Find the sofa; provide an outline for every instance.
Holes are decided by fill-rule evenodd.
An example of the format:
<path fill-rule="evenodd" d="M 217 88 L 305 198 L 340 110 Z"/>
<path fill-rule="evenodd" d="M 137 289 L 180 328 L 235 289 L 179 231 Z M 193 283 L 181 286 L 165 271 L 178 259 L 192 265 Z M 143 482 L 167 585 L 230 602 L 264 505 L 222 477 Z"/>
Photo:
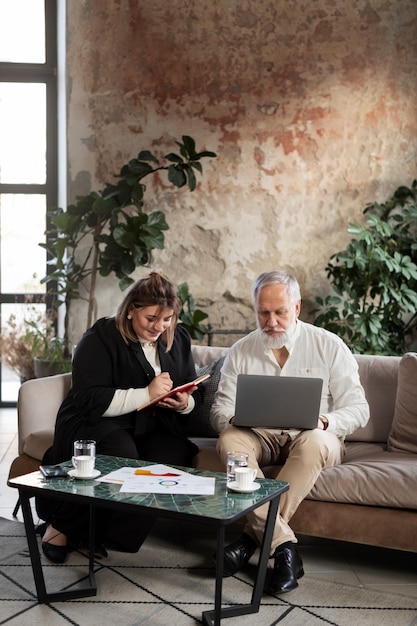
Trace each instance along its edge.
<path fill-rule="evenodd" d="M 417 354 L 410 352 L 401 357 L 391 356 L 356 355 L 360 376 L 370 407 L 370 419 L 365 428 L 360 428 L 346 438 L 346 454 L 341 465 L 323 470 L 315 486 L 293 516 L 291 524 L 296 534 L 371 545 L 417 553 Z M 26 381 L 19 391 L 18 414 L 19 456 L 12 462 L 9 478 L 37 469 L 44 452 L 52 443 L 54 423 L 57 410 L 70 386 L 71 379 L 69 373 L 45 378 Z M 203 383 L 205 390 L 204 403 L 193 415 L 189 425 L 189 436 L 199 445 L 200 451 L 195 458 L 196 468 L 223 472 L 216 450 L 217 433 L 211 427 L 209 418 L 210 408 L 219 381 L 221 366 L 229 348 L 193 345 L 192 352 L 198 374 L 210 373 L 211 377 Z M 267 477 L 271 468 L 262 468 Z"/>

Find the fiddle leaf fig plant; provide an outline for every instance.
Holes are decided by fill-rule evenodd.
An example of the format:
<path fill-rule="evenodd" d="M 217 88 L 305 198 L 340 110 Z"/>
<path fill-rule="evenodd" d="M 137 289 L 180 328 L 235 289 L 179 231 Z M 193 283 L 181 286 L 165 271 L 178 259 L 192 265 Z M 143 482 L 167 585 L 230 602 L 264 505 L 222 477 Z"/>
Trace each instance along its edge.
<path fill-rule="evenodd" d="M 146 187 L 142 179 L 160 172 L 166 172 L 170 183 L 177 187 L 188 186 L 191 192 L 195 190 L 197 181 L 195 172 L 202 173 L 201 159 L 217 157 L 214 152 L 196 150 L 194 138 L 183 136 L 181 142 L 175 142 L 179 149 L 179 154 L 173 152 L 165 155 L 162 162 L 149 150 L 140 151 L 137 157 L 122 166 L 116 183 L 106 184 L 103 190 L 76 197 L 76 202 L 65 209 L 55 208 L 48 211 L 47 241 L 39 245 L 48 251 L 49 273 L 40 281 L 49 284 L 56 299 L 55 306 L 66 305 L 64 328 L 65 345 L 69 346 L 69 317 L 71 300 L 82 299 L 88 303 L 86 328 L 90 327 L 96 318 L 97 308 L 95 295 L 97 275 L 105 277 L 114 274 L 119 280 L 119 286 L 122 291 L 134 281 L 131 275 L 137 267 L 151 264 L 153 251 L 164 247 L 164 233 L 169 227 L 162 211 L 147 213 L 144 209 Z"/>
<path fill-rule="evenodd" d="M 330 330 L 342 337 L 354 352 L 387 355 L 402 355 L 406 348 L 406 334 L 411 332 L 416 321 L 417 301 L 417 180 L 410 187 L 400 186 L 386 202 L 368 204 L 364 210 L 365 224 L 352 223 L 347 231 L 353 237 L 345 250 L 332 255 L 326 268 L 327 275 L 331 282 L 331 293 L 324 298 L 317 297 L 313 314 L 317 314 L 314 323 Z"/>

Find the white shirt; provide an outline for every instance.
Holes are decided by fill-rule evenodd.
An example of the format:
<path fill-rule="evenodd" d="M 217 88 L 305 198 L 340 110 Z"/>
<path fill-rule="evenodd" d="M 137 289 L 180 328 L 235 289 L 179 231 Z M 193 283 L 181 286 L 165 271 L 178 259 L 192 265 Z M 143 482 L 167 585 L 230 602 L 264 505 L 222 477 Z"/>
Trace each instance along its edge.
<path fill-rule="evenodd" d="M 297 320 L 295 332 L 286 345 L 289 355 L 283 367 L 280 367 L 271 349 L 265 348 L 259 330 L 255 330 L 235 343 L 229 350 L 222 368 L 218 389 L 212 406 L 210 418 L 213 428 L 218 431 L 223 430 L 234 415 L 237 374 L 259 374 L 281 376 L 308 376 L 321 378 L 323 382 L 320 415 L 327 418 L 329 431 L 340 437 L 344 437 L 359 428 L 365 426 L 369 418 L 369 407 L 359 379 L 357 362 L 345 343 L 334 334 L 322 328 Z"/>

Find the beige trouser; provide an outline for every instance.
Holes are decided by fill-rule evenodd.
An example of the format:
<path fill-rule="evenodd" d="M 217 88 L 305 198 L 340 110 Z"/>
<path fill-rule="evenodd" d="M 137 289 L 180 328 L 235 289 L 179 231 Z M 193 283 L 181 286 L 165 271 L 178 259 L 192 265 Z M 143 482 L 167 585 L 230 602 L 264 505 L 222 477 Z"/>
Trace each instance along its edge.
<path fill-rule="evenodd" d="M 246 451 L 249 455 L 248 465 L 253 468 L 257 468 L 257 477 L 265 477 L 260 468 L 279 462 L 282 467 L 276 467 L 275 479 L 289 483 L 289 490 L 281 495 L 278 513 L 271 545 L 271 556 L 279 545 L 287 541 L 298 542 L 288 523 L 302 500 L 306 497 L 314 485 L 322 469 L 340 463 L 344 452 L 344 446 L 337 436 L 324 430 L 317 429 L 299 432 L 293 439 L 285 432 L 263 430 L 257 431 L 230 426 L 221 432 L 217 445 L 217 449 L 223 464 L 226 468 L 227 451 Z M 260 546 L 269 506 L 269 502 L 248 514 L 245 530 Z"/>

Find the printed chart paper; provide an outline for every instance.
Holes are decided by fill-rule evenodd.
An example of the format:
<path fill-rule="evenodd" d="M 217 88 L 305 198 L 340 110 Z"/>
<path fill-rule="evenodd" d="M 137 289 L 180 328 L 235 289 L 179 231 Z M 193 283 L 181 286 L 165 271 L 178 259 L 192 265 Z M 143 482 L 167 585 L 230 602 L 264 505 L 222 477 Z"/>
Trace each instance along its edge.
<path fill-rule="evenodd" d="M 199 476 L 161 464 L 157 464 L 144 467 L 124 467 L 108 474 L 98 479 L 101 482 L 115 483 L 121 485 L 120 491 L 126 493 L 190 494 L 201 495 L 213 495 L 215 491 L 215 478 Z"/>

